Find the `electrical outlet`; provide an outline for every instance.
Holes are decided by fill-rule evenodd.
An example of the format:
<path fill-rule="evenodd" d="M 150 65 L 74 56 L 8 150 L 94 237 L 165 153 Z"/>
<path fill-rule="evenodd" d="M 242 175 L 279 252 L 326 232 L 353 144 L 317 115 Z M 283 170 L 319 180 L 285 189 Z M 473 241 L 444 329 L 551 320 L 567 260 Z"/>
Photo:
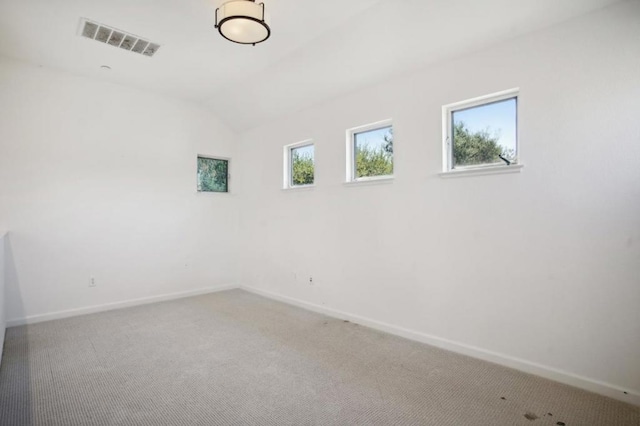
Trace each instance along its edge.
<path fill-rule="evenodd" d="M 313 285 L 313 278 L 311 275 L 309 278 L 309 284 L 312 285 Z"/>
<path fill-rule="evenodd" d="M 96 287 L 95 279 L 94 277 L 90 277 L 89 283 L 89 287 Z"/>

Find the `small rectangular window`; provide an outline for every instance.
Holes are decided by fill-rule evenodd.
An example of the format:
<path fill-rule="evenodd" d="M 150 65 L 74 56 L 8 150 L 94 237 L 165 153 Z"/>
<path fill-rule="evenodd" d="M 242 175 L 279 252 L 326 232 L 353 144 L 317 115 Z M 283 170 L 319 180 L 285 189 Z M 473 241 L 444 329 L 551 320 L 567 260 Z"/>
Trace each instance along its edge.
<path fill-rule="evenodd" d="M 228 182 L 229 176 L 229 160 L 227 159 L 198 156 L 197 159 L 197 192 L 220 192 L 224 193 L 229 192 Z"/>
<path fill-rule="evenodd" d="M 393 177 L 394 169 L 393 154 L 394 144 L 393 128 L 391 120 L 374 123 L 369 125 L 347 130 L 347 180 L 351 182 Z"/>
<path fill-rule="evenodd" d="M 284 188 L 289 188 L 309 186 L 314 185 L 315 173 L 314 145 L 310 140 L 286 146 L 284 150 L 285 157 Z"/>
<path fill-rule="evenodd" d="M 518 94 L 516 90 L 511 90 L 443 107 L 445 128 L 443 132 L 445 137 L 445 150 L 446 154 L 444 171 L 485 167 L 506 166 L 518 163 L 518 145 L 517 110 Z"/>

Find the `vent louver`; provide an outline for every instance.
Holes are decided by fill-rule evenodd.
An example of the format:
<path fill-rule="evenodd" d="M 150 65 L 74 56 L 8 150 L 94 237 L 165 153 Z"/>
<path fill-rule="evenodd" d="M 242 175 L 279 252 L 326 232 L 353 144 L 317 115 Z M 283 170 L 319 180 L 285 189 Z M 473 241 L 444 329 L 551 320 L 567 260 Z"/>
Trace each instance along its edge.
<path fill-rule="evenodd" d="M 103 43 L 129 51 L 151 57 L 161 48 L 159 44 L 151 42 L 147 39 L 116 29 L 112 27 L 82 18 L 79 31 L 79 35 Z"/>

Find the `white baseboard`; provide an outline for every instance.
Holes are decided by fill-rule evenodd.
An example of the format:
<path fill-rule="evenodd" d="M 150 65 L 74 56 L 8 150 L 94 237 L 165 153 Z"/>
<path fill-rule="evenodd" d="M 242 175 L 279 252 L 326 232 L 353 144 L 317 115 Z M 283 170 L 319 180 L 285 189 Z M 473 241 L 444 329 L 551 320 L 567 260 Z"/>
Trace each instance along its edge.
<path fill-rule="evenodd" d="M 219 286 L 166 294 L 122 301 L 80 308 L 35 315 L 19 318 L 10 319 L 6 321 L 8 327 L 30 324 L 88 314 L 130 307 L 152 303 L 194 296 L 239 288 L 235 285 L 225 285 Z"/>
<path fill-rule="evenodd" d="M 274 293 L 247 286 L 240 286 L 241 289 L 272 299 L 340 319 L 345 320 L 412 340 L 504 366 L 535 375 L 632 404 L 640 406 L 640 393 L 635 391 L 617 386 L 525 360 L 487 350 L 416 331 L 396 326 L 379 321 L 355 315 Z"/>

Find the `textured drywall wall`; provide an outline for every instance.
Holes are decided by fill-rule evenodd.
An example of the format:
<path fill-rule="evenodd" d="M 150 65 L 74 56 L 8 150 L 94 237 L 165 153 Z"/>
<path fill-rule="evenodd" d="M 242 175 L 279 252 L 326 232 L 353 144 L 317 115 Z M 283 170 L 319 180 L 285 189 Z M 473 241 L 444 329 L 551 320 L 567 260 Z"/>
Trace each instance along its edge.
<path fill-rule="evenodd" d="M 236 136 L 207 111 L 194 104 L 112 84 L 0 59 L 0 185 L 0 228 L 10 231 L 10 248 L 7 254 L 7 320 L 15 320 L 136 299 L 142 299 L 232 284 L 235 271 L 233 266 L 237 216 L 233 194 L 196 193 L 196 155 L 201 154 L 233 157 Z M 95 279 L 96 287 L 89 287 L 90 277 Z"/>
<path fill-rule="evenodd" d="M 456 60 L 400 77 L 281 119 L 242 135 L 239 149 L 241 233 L 239 280 L 243 285 L 508 357 L 608 386 L 640 394 L 640 119 L 640 2 L 626 2 Z M 442 169 L 441 106 L 515 87 L 520 88 L 519 115 L 522 173 L 445 179 L 437 175 Z M 373 185 L 345 185 L 345 129 L 389 118 L 394 120 L 395 181 Z M 282 190 L 282 146 L 311 138 L 315 140 L 316 178 L 314 189 Z"/>

